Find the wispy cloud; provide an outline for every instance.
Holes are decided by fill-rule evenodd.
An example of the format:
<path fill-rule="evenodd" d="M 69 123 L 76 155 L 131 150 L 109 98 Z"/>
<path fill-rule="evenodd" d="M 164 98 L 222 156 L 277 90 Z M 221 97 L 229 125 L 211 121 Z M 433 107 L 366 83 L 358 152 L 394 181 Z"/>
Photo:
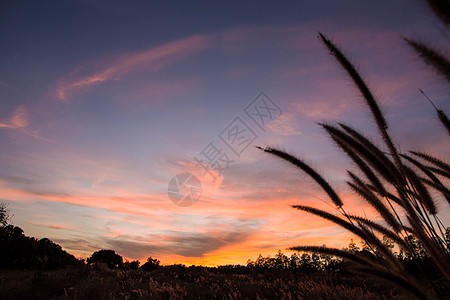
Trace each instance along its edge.
<path fill-rule="evenodd" d="M 16 130 L 21 133 L 34 138 L 47 141 L 52 141 L 40 135 L 38 131 L 30 125 L 30 114 L 28 109 L 26 105 L 22 104 L 16 108 L 10 117 L 0 122 L 0 129 L 12 129 Z"/>
<path fill-rule="evenodd" d="M 64 102 L 68 102 L 70 97 L 81 91 L 103 82 L 113 80 L 118 80 L 131 73 L 147 70 L 156 71 L 179 60 L 184 58 L 189 55 L 203 50 L 209 45 L 209 37 L 204 35 L 197 35 L 168 43 L 139 52 L 124 55 L 117 59 L 112 59 L 102 66 L 92 67 L 87 71 L 88 75 L 81 75 L 77 72 L 58 82 L 56 92 L 58 98 Z"/>
<path fill-rule="evenodd" d="M 11 117 L 6 120 L 2 122 L 0 122 L 0 128 L 6 128 L 15 129 L 27 127 L 29 123 L 29 121 L 28 123 L 29 115 L 25 105 L 23 105 L 23 104 L 16 108 Z"/>
<path fill-rule="evenodd" d="M 296 124 L 296 119 L 299 119 L 294 114 L 290 113 L 285 113 L 268 124 L 267 123 L 267 127 L 273 132 L 280 135 L 286 136 L 297 135 L 301 134 L 301 132 L 298 124 Z"/>
<path fill-rule="evenodd" d="M 287 194 L 267 190 L 262 192 L 257 189 L 253 191 L 254 195 L 245 188 L 233 184 L 223 183 L 221 187 L 214 187 L 218 192 L 205 191 L 205 196 L 193 208 L 181 210 L 170 202 L 166 195 L 145 195 L 115 191 L 108 196 L 92 196 L 44 193 L 17 188 L 9 188 L 0 185 L 0 190 L 6 199 L 18 203 L 31 200 L 37 203 L 61 203 L 97 209 L 100 214 L 95 216 L 97 227 L 91 231 L 98 235 L 91 237 L 89 242 L 77 245 L 61 240 L 63 233 L 71 236 L 85 230 L 85 225 L 70 227 L 80 222 L 70 218 L 66 221 L 54 220 L 34 223 L 44 230 L 48 227 L 47 236 L 62 244 L 68 250 L 79 255 L 106 247 L 114 249 L 124 256 L 135 259 L 144 259 L 149 255 L 153 255 L 167 262 L 195 263 L 201 256 L 204 264 L 228 263 L 233 256 L 244 261 L 263 249 L 266 254 L 275 252 L 279 248 L 283 249 L 304 239 L 305 230 L 324 227 L 323 221 L 307 216 L 302 216 L 308 226 L 298 220 L 299 213 L 289 206 L 301 200 Z M 300 197 L 302 202 L 310 201 L 304 197 Z M 248 178 L 248 185 L 253 183 Z M 322 242 L 330 243 L 331 239 Z M 252 201 L 252 197 L 259 200 Z"/>
<path fill-rule="evenodd" d="M 41 226 L 53 229 L 74 229 L 74 227 L 72 226 L 67 225 L 63 224 L 56 224 L 48 222 L 29 221 L 28 221 L 28 223 L 33 224 L 31 225 Z"/>

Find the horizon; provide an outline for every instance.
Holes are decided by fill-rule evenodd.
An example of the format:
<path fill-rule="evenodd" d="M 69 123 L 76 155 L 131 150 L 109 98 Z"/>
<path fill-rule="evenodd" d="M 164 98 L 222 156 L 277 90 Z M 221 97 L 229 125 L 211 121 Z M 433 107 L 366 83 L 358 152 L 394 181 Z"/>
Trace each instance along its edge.
<path fill-rule="evenodd" d="M 248 259 L 276 254 L 279 249 L 289 256 L 288 247 L 310 244 L 344 248 L 354 236 L 329 222 L 292 208 L 294 204 L 309 204 L 332 211 L 331 202 L 312 180 L 284 162 L 266 154 L 255 147 L 277 146 L 307 160 L 328 179 L 341 195 L 349 212 L 381 220 L 370 207 L 345 185 L 346 169 L 352 166 L 316 123 L 344 122 L 353 125 L 379 143 L 376 127 L 358 92 L 317 37 L 319 31 L 336 43 L 358 67 L 380 100 L 396 144 L 404 151 L 422 149 L 449 161 L 450 143 L 436 116 L 433 107 L 419 90 L 423 90 L 436 106 L 448 113 L 448 91 L 440 78 L 422 63 L 401 37 L 422 38 L 438 48 L 446 42 L 433 15 L 423 3 L 404 0 L 392 2 L 349 1 L 344 4 L 332 0 L 315 3 L 260 1 L 230 1 L 223 3 L 170 1 L 163 4 L 138 1 L 133 4 L 118 1 L 10 2 L 1 4 L 0 48 L 0 201 L 7 203 L 14 216 L 11 224 L 21 227 L 28 236 L 50 239 L 78 258 L 86 258 L 99 249 L 110 249 L 127 259 L 145 262 L 150 255 L 165 265 L 176 264 L 214 266 L 230 264 L 245 264 Z M 200 180 L 189 186 L 193 203 L 181 204 L 174 187 L 185 172 Z M 200 157 L 206 158 L 218 149 L 225 167 L 205 173 L 199 166 Z M 249 135 L 236 146 L 230 144 L 230 128 L 243 124 Z M 450 208 L 441 204 L 442 223 L 450 224 Z M 255 103 L 267 103 L 265 118 L 253 111 Z"/>

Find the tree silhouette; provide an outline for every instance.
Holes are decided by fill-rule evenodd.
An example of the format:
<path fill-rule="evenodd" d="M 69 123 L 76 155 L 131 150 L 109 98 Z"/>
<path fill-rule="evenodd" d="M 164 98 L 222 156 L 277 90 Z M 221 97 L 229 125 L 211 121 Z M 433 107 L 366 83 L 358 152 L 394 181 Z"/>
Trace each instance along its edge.
<path fill-rule="evenodd" d="M 56 269 L 75 264 L 79 261 L 72 255 L 63 250 L 60 246 L 54 243 L 50 240 L 46 238 L 39 240 L 26 236 L 21 228 L 13 225 L 9 225 L 0 227 L 0 269 Z"/>
<path fill-rule="evenodd" d="M 61 246 L 53 242 L 47 238 L 44 238 L 37 241 L 35 245 L 35 254 L 37 262 L 37 268 L 44 269 L 57 269 L 67 265 L 73 264 L 77 261 L 74 256 L 70 254 L 63 250 Z"/>
<path fill-rule="evenodd" d="M 139 268 L 140 262 L 139 260 L 134 260 L 136 261 L 132 261 L 130 262 L 126 261 L 124 264 L 124 269 L 135 270 L 137 270 Z"/>
<path fill-rule="evenodd" d="M 12 217 L 12 216 L 9 209 L 7 208 L 8 206 L 8 204 L 3 202 L 0 202 L 0 226 L 2 226 L 3 227 L 8 225 Z"/>
<path fill-rule="evenodd" d="M 269 255 L 265 257 L 260 254 L 254 262 L 250 258 L 247 262 L 247 267 L 253 271 L 274 270 L 288 270 L 299 271 L 303 273 L 311 273 L 320 271 L 337 270 L 339 267 L 341 260 L 331 255 L 327 255 L 314 253 L 304 253 L 300 255 L 299 253 L 293 253 L 290 257 L 286 256 L 280 249 L 274 258 Z"/>
<path fill-rule="evenodd" d="M 123 265 L 123 260 L 122 256 L 118 255 L 114 250 L 100 250 L 93 253 L 90 258 L 86 259 L 89 264 L 104 263 L 109 267 L 107 268 L 113 269 L 124 266 Z"/>
<path fill-rule="evenodd" d="M 148 271 L 152 271 L 160 267 L 160 261 L 158 259 L 154 259 L 151 257 L 150 256 L 147 260 L 147 262 L 142 265 L 141 268 L 143 270 Z"/>

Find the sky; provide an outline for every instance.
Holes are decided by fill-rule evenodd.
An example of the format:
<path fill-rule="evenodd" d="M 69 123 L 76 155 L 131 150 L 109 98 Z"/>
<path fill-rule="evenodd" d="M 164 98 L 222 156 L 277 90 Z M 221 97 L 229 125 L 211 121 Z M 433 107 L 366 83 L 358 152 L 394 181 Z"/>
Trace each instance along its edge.
<path fill-rule="evenodd" d="M 165 264 L 175 263 L 213 265 L 245 263 L 261 254 L 266 256 L 296 245 L 324 245 L 341 248 L 347 246 L 353 236 L 330 223 L 292 208 L 293 204 L 313 205 L 334 212 L 331 202 L 315 183 L 293 167 L 258 150 L 255 146 L 275 146 L 303 158 L 322 173 L 343 198 L 347 211 L 380 220 L 379 216 L 346 187 L 346 169 L 353 167 L 316 123 L 344 122 L 355 126 L 381 145 L 374 122 L 360 95 L 317 37 L 319 31 L 335 42 L 357 66 L 382 104 L 394 140 L 401 150 L 423 150 L 449 161 L 450 143 L 430 104 L 418 90 L 423 89 L 438 107 L 449 113 L 448 86 L 405 45 L 401 37 L 415 37 L 441 49 L 448 49 L 448 41 L 442 33 L 440 24 L 422 1 L 401 0 L 389 1 L 330 0 L 310 1 L 121 1 L 92 0 L 70 1 L 44 0 L 40 1 L 1 1 L 0 9 L 0 201 L 7 203 L 13 215 L 12 223 L 36 238 L 49 238 L 77 257 L 86 258 L 99 249 L 112 249 L 129 260 L 153 257 Z M 187 176 L 192 176 L 180 190 L 181 195 L 195 195 L 179 201 L 170 191 Z M 442 202 L 439 206 L 444 224 L 450 224 L 450 209 Z"/>

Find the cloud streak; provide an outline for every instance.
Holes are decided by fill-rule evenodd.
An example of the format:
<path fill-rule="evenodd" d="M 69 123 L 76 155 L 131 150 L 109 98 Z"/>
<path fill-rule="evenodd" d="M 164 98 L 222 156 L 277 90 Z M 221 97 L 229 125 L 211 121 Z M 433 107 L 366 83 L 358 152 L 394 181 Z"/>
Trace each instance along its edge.
<path fill-rule="evenodd" d="M 0 128 L 4 128 L 15 129 L 24 128 L 28 126 L 29 122 L 28 123 L 29 116 L 28 112 L 25 106 L 23 104 L 18 107 L 17 107 L 10 118 L 2 122 L 0 122 Z"/>
<path fill-rule="evenodd" d="M 66 102 L 74 95 L 84 90 L 103 82 L 114 80 L 119 80 L 131 73 L 148 70 L 151 71 L 156 71 L 162 68 L 188 56 L 201 51 L 208 47 L 210 38 L 204 35 L 196 35 L 168 43 L 139 52 L 127 54 L 108 62 L 105 66 L 94 68 L 88 71 L 89 75 L 81 76 L 76 72 L 70 76 L 71 78 L 62 79 L 57 85 L 56 93 L 59 100 Z"/>

